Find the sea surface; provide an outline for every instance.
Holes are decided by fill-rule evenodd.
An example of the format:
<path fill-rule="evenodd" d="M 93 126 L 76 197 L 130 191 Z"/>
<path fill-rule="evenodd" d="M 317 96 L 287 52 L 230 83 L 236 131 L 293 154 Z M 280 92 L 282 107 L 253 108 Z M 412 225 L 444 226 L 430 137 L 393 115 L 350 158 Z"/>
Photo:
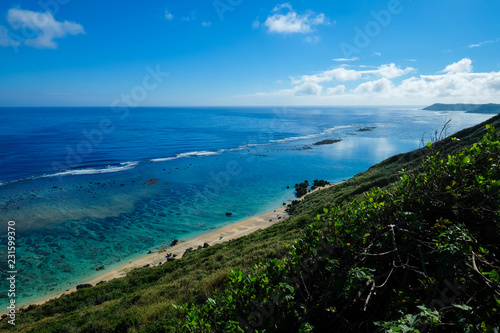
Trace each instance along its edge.
<path fill-rule="evenodd" d="M 416 149 L 442 129 L 445 122 L 452 118 L 447 135 L 489 119 L 492 115 L 425 111 L 415 107 L 338 107 L 282 108 L 140 108 L 122 109 L 100 108 L 0 108 L 0 269 L 2 276 L 0 287 L 0 301 L 8 303 L 7 258 L 7 221 L 15 221 L 16 269 L 16 305 L 26 305 L 38 299 L 63 291 L 98 275 L 95 267 L 104 266 L 108 270 L 167 246 L 175 238 L 185 240 L 221 227 L 273 209 L 294 198 L 294 184 L 305 180 L 324 179 L 335 183 L 347 179 L 392 155 Z M 328 145 L 313 145 L 324 139 L 339 139 L 343 141 Z M 225 212 L 232 212 L 232 217 L 226 217 Z"/>

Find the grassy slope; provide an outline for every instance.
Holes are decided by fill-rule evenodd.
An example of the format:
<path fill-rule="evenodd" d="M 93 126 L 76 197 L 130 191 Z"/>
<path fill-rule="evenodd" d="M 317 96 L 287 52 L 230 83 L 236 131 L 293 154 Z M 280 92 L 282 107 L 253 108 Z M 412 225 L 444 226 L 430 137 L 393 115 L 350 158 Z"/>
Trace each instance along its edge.
<path fill-rule="evenodd" d="M 36 306 L 18 315 L 15 328 L 8 324 L 6 318 L 0 324 L 1 331 L 63 332 L 105 332 L 120 331 L 120 327 L 131 326 L 138 328 L 157 320 L 168 321 L 177 314 L 171 305 L 188 302 L 201 303 L 210 295 L 213 290 L 226 282 L 230 267 L 239 267 L 244 271 L 248 271 L 257 263 L 272 258 L 282 258 L 286 252 L 285 245 L 292 242 L 301 235 L 302 230 L 323 207 L 328 207 L 346 200 L 351 200 L 374 186 L 381 187 L 388 186 L 397 179 L 399 171 L 405 168 L 412 168 L 418 165 L 427 150 L 417 150 L 412 152 L 394 156 L 372 167 L 368 170 L 335 187 L 314 193 L 294 207 L 294 215 L 286 221 L 248 236 L 186 255 L 183 259 L 160 266 L 135 270 L 123 279 L 118 279 L 89 289 L 85 289 L 49 302 L 41 306 Z M 447 153 L 472 144 L 482 137 L 485 123 L 489 123 L 500 129 L 500 116 L 495 116 L 487 122 L 459 132 L 454 135 L 459 141 L 446 140 L 433 145 L 438 149 Z"/>

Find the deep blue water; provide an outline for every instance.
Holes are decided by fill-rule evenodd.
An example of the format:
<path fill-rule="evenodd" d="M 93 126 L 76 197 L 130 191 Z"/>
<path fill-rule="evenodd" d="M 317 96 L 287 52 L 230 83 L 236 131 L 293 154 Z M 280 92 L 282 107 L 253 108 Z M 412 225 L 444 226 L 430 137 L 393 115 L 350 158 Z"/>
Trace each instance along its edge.
<path fill-rule="evenodd" d="M 294 198 L 293 185 L 304 180 L 322 179 L 337 182 L 347 179 L 390 156 L 418 148 L 422 137 L 427 142 L 435 130 L 440 130 L 447 119 L 453 119 L 448 134 L 488 119 L 491 115 L 423 111 L 416 108 L 347 107 L 343 108 L 137 108 L 128 110 L 104 108 L 0 108 L 0 221 L 5 231 L 0 233 L 2 259 L 6 257 L 7 220 L 16 221 L 17 237 L 18 303 L 27 304 L 37 298 L 57 292 L 84 281 L 96 274 L 95 267 L 103 265 L 109 268 L 167 244 L 174 238 L 185 239 L 272 209 Z M 332 145 L 312 146 L 314 142 L 331 138 L 343 140 Z M 5 300 L 6 281 L 2 279 L 0 297 Z M 1 272 L 7 272 L 6 260 L 0 259 Z M 224 215 L 227 210 L 234 213 L 230 220 Z M 159 179 L 153 186 L 148 184 L 149 179 Z M 371 131 L 357 131 L 365 127 L 374 127 Z"/>

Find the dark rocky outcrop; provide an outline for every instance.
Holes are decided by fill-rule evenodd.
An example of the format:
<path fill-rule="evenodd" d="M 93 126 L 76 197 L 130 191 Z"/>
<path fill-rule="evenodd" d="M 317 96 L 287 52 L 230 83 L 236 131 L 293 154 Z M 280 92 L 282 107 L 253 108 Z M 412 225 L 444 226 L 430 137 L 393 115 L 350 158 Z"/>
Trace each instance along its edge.
<path fill-rule="evenodd" d="M 377 127 L 364 127 L 357 130 L 359 132 L 366 132 L 371 131 Z"/>
<path fill-rule="evenodd" d="M 311 190 L 313 190 L 320 187 L 325 187 L 325 186 L 330 184 L 330 182 L 323 180 L 314 180 L 313 183 L 313 187 L 312 185 Z"/>
<path fill-rule="evenodd" d="M 79 284 L 81 285 L 77 285 L 76 289 L 78 290 L 83 289 L 94 287 L 90 284 Z"/>
<path fill-rule="evenodd" d="M 326 145 L 340 142 L 343 140 L 339 139 L 325 139 L 327 140 L 318 141 L 320 142 L 316 142 L 312 145 L 317 145 L 315 146 L 322 145 Z"/>
<path fill-rule="evenodd" d="M 295 184 L 296 195 L 297 197 L 301 197 L 308 193 L 309 182 L 306 179 L 304 182 L 299 184 Z"/>

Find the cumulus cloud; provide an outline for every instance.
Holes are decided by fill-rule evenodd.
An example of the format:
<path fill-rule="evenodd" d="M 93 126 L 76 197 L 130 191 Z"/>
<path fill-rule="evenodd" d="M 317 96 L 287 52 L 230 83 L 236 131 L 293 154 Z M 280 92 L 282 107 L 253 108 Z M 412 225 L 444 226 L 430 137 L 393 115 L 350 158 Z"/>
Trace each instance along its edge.
<path fill-rule="evenodd" d="M 320 85 L 316 83 L 312 82 L 306 82 L 298 86 L 293 89 L 293 94 L 296 95 L 320 95 L 323 89 L 324 88 Z"/>
<path fill-rule="evenodd" d="M 346 89 L 345 85 L 339 85 L 335 87 L 328 88 L 326 92 L 329 95 L 340 95 L 344 94 L 344 93 Z"/>
<path fill-rule="evenodd" d="M 393 91 L 394 94 L 401 94 L 409 97 L 426 98 L 430 97 L 435 98 L 447 98 L 451 97 L 484 100 L 500 94 L 500 72 L 482 73 L 475 73 L 457 72 L 440 75 L 423 75 L 405 80 L 397 87 Z"/>
<path fill-rule="evenodd" d="M 202 26 L 205 27 L 209 27 L 213 24 L 210 22 L 202 22 Z"/>
<path fill-rule="evenodd" d="M 393 86 L 392 82 L 388 79 L 384 77 L 378 80 L 366 82 L 361 84 L 353 90 L 357 94 L 374 94 L 389 93 Z"/>
<path fill-rule="evenodd" d="M 83 26 L 74 22 L 65 21 L 59 22 L 55 20 L 50 12 L 43 13 L 15 8 L 8 10 L 7 20 L 13 30 L 21 31 L 21 34 L 14 33 L 16 37 L 9 40 L 8 31 L 5 27 L 0 27 L 0 45 L 5 46 L 9 46 L 15 39 L 15 43 L 37 48 L 50 48 L 54 49 L 58 46 L 54 39 L 66 37 L 68 35 L 76 35 L 85 33 Z"/>
<path fill-rule="evenodd" d="M 468 73 L 472 71 L 472 65 L 471 67 L 472 61 L 468 58 L 464 58 L 464 59 L 449 65 L 443 70 L 440 72 L 449 73 L 460 73 L 465 72 L 463 73 Z"/>
<path fill-rule="evenodd" d="M 391 79 L 402 76 L 415 71 L 411 66 L 404 69 L 398 67 L 393 63 L 388 65 L 386 64 L 380 66 L 376 69 L 370 70 L 361 70 L 349 69 L 342 67 L 331 69 L 315 75 L 304 75 L 298 78 L 292 78 L 292 84 L 299 84 L 303 82 L 314 82 L 318 83 L 325 82 L 330 82 L 334 80 L 339 81 L 352 81 L 371 76 L 377 76 Z"/>
<path fill-rule="evenodd" d="M 381 65 L 378 69 L 369 71 L 365 71 L 365 73 L 373 74 L 383 76 L 384 78 L 388 78 L 390 79 L 402 76 L 415 71 L 415 69 L 411 67 L 408 67 L 404 69 L 402 69 L 398 67 L 393 63 L 389 64 L 391 65 Z"/>
<path fill-rule="evenodd" d="M 386 64 L 370 70 L 358 70 L 342 67 L 336 68 L 313 75 L 306 75 L 291 78 L 292 88 L 280 90 L 270 93 L 261 93 L 256 95 L 279 98 L 279 96 L 300 96 L 300 101 L 306 105 L 333 103 L 337 102 L 346 104 L 361 103 L 372 104 L 376 103 L 405 104 L 424 104 L 438 102 L 456 102 L 481 103 L 500 102 L 500 72 L 478 73 L 472 72 L 471 61 L 468 57 L 447 66 L 440 74 L 426 75 L 416 75 L 400 81 L 395 79 L 416 70 L 410 67 L 402 69 L 394 64 Z M 341 82 L 350 82 L 348 86 L 341 84 L 324 89 L 331 82 Z M 290 103 L 289 98 L 285 102 Z"/>
<path fill-rule="evenodd" d="M 329 21 L 323 13 L 316 15 L 313 11 L 308 11 L 303 14 L 299 14 L 295 11 L 290 3 L 285 3 L 276 6 L 263 24 L 267 27 L 269 32 L 274 33 L 309 33 L 314 31 L 314 26 L 323 25 L 328 25 Z M 254 26 L 256 25 L 254 21 Z"/>

